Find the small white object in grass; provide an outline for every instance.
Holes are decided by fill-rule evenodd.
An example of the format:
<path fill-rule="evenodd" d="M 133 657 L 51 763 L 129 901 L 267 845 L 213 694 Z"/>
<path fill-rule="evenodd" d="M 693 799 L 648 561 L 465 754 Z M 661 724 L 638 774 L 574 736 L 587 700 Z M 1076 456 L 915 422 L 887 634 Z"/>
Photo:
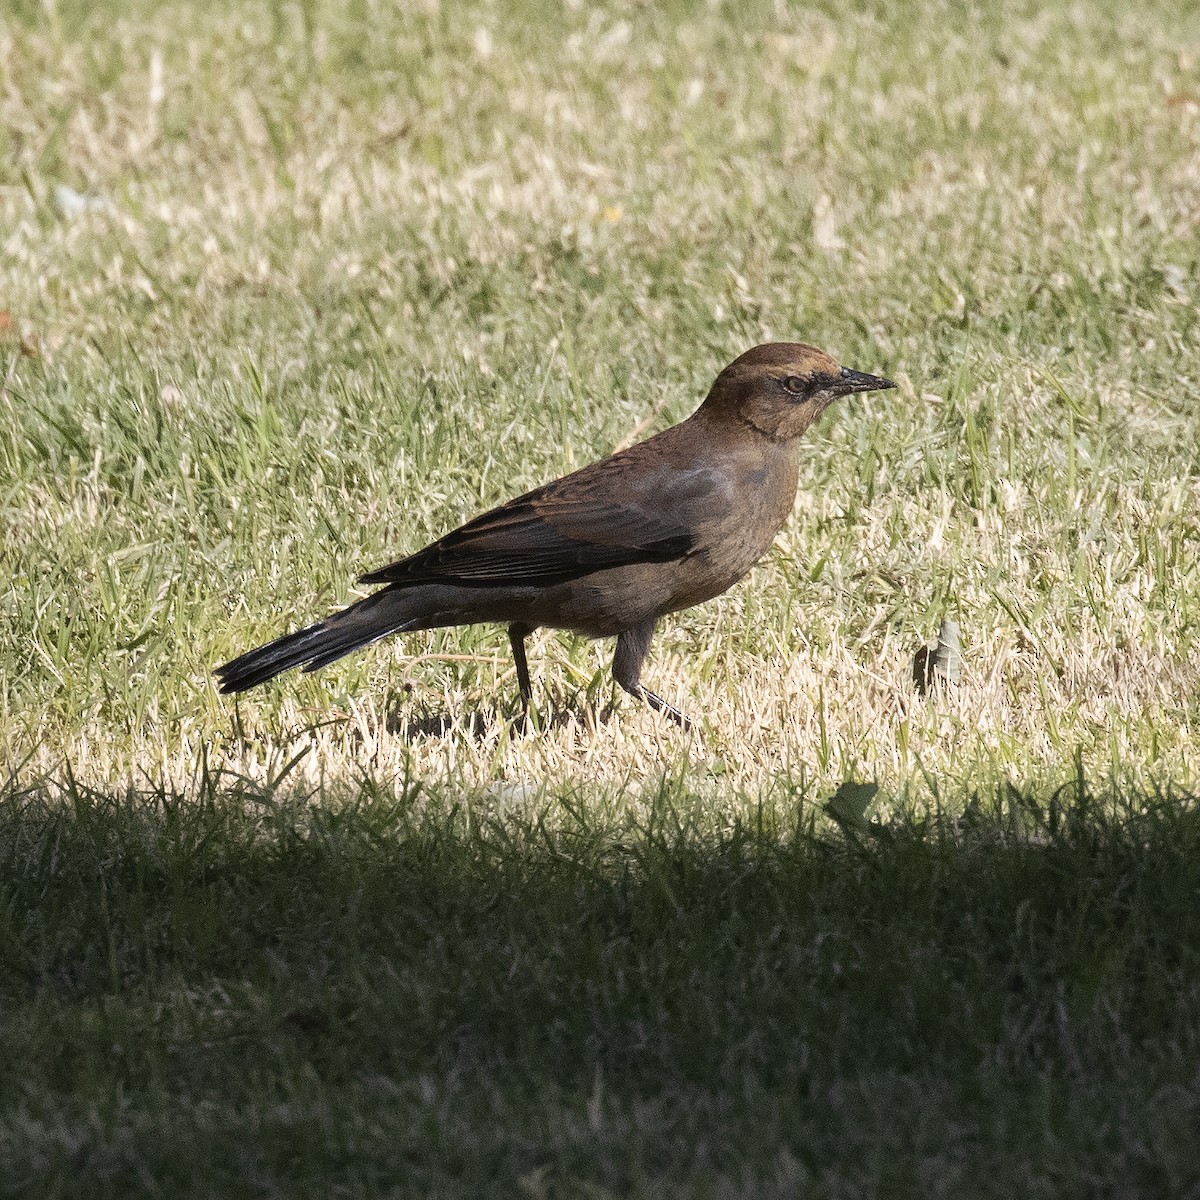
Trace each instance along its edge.
<path fill-rule="evenodd" d="M 542 788 L 536 783 L 500 783 L 488 790 L 485 794 L 505 806 L 512 805 L 523 805 L 536 799 L 541 794 Z"/>
<path fill-rule="evenodd" d="M 78 192 L 66 185 L 60 184 L 55 186 L 53 194 L 55 206 L 62 216 L 73 219 L 88 212 L 98 212 L 115 213 L 116 209 L 112 202 L 106 198 Z"/>
<path fill-rule="evenodd" d="M 828 195 L 821 194 L 814 203 L 812 215 L 813 227 L 813 243 L 820 249 L 827 251 L 836 251 L 844 249 L 846 244 L 837 232 L 838 224 L 832 201 Z"/>
<path fill-rule="evenodd" d="M 1172 263 L 1163 267 L 1162 272 L 1163 278 L 1167 287 L 1178 298 L 1182 300 L 1190 299 L 1187 287 L 1187 275 L 1184 269 L 1178 265 Z"/>
<path fill-rule="evenodd" d="M 148 101 L 151 110 L 158 108 L 162 103 L 165 96 L 165 90 L 163 76 L 163 57 L 161 48 L 156 47 L 151 50 L 150 60 Z"/>

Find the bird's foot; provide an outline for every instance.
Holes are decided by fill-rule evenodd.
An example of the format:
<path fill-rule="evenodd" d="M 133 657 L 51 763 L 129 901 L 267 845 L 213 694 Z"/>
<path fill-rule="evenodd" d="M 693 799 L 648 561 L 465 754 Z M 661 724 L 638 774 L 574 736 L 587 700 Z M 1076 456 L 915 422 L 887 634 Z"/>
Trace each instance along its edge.
<path fill-rule="evenodd" d="M 639 689 L 641 698 L 645 700 L 651 707 L 665 715 L 679 726 L 684 732 L 690 732 L 693 727 L 691 720 L 679 709 L 656 694 L 643 687 Z"/>
<path fill-rule="evenodd" d="M 540 713 L 533 709 L 528 705 L 523 705 L 521 710 L 509 723 L 510 736 L 523 737 L 542 732 L 543 724 Z"/>

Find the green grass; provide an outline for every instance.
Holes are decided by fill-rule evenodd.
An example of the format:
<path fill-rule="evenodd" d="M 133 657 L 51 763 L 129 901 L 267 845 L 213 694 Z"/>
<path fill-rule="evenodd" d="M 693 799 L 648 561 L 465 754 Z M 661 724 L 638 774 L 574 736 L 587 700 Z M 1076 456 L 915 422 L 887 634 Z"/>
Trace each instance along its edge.
<path fill-rule="evenodd" d="M 1090 772 L 1193 782 L 1200 653 L 1195 193 L 1200 21 L 1190 5 L 1007 8 L 1004 19 L 930 0 L 897 9 L 688 8 L 429 5 L 61 5 L 7 22 L 0 175 L 1 301 L 41 343 L 40 359 L 4 343 L 0 483 L 10 584 L 0 614 L 0 747 L 46 772 L 65 757 L 96 786 L 166 772 L 178 784 L 203 745 L 247 771 L 262 770 L 263 747 L 319 729 L 310 761 L 341 777 L 363 758 L 481 787 L 497 777 L 561 778 L 588 748 L 592 777 L 618 787 L 635 759 L 681 745 L 658 720 L 622 702 L 617 726 L 596 737 L 586 715 L 609 701 L 608 648 L 547 635 L 533 649 L 542 702 L 568 719 L 539 747 L 509 744 L 495 721 L 480 740 L 463 736 L 461 714 L 515 700 L 503 631 L 484 628 L 411 637 L 245 699 L 230 739 L 232 705 L 213 691 L 210 666 L 350 598 L 354 575 L 417 547 L 483 508 L 690 412 L 720 367 L 756 340 L 803 337 L 903 387 L 839 407 L 813 432 L 795 517 L 754 577 L 719 601 L 665 623 L 648 669 L 650 684 L 702 719 L 694 763 L 751 800 L 782 773 L 835 782 L 855 772 L 903 793 L 931 775 L 960 789 L 1013 777 L 1056 785 L 1080 752 Z M 908 664 L 947 613 L 962 623 L 968 673 L 956 699 L 935 707 L 914 700 Z M 60 183 L 115 206 L 67 218 L 54 205 Z M 404 741 L 387 728 L 447 713 L 451 735 Z"/>
<path fill-rule="evenodd" d="M 51 1194 L 376 1192 L 748 1195 L 1195 1194 L 1200 645 L 1200 241 L 1200 9 L 1182 0 L 1089 4 L 656 3 L 7 1 L 0 22 L 0 366 L 0 1026 L 0 1190 Z M 215 694 L 211 666 L 352 598 L 354 576 L 420 546 L 475 512 L 690 413 L 722 365 L 759 340 L 809 340 L 901 387 L 835 408 L 810 435 L 795 515 L 760 568 L 727 596 L 662 624 L 646 681 L 697 719 L 690 739 L 611 689 L 608 645 L 538 634 L 531 653 L 544 733 L 515 734 L 516 686 L 501 629 L 414 635 L 231 701 Z M 963 681 L 924 700 L 912 689 L 911 658 L 947 616 L 962 626 Z M 822 805 L 845 779 L 878 784 L 868 828 L 838 832 Z M 60 187 L 100 200 L 73 214 Z"/>

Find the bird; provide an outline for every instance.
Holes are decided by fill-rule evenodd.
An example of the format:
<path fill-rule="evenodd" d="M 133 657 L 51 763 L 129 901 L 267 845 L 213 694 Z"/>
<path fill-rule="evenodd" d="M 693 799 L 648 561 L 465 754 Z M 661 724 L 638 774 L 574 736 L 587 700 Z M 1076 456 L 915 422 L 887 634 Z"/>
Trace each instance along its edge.
<path fill-rule="evenodd" d="M 297 666 L 311 673 L 379 639 L 404 632 L 485 622 L 506 624 L 525 716 L 533 695 L 524 643 L 533 631 L 545 627 L 594 638 L 616 637 L 611 673 L 619 687 L 687 730 L 692 724 L 684 712 L 642 684 L 642 672 L 659 618 L 710 600 L 741 580 L 767 551 L 793 509 L 800 479 L 801 437 L 832 402 L 849 394 L 895 388 L 893 381 L 841 366 L 831 355 L 804 343 L 766 343 L 745 351 L 720 372 L 699 408 L 677 425 L 493 508 L 407 557 L 360 576 L 358 582 L 380 588 L 324 619 L 237 657 L 215 669 L 221 694 L 243 692 Z"/>

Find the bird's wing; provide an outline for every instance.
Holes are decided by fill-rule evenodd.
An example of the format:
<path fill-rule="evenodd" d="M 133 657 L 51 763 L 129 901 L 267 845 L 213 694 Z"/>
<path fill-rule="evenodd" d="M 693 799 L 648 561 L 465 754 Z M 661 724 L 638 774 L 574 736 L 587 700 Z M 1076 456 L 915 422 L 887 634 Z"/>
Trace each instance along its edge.
<path fill-rule="evenodd" d="M 606 568 L 639 563 L 664 562 L 682 558 L 694 546 L 695 536 L 672 502 L 677 494 L 694 501 L 697 486 L 705 488 L 694 472 L 656 472 L 652 478 L 637 477 L 626 487 L 619 486 L 624 473 L 587 468 L 482 514 L 414 555 L 362 576 L 359 583 L 404 585 L 434 582 L 471 586 L 517 586 L 540 587 L 566 582 Z M 594 466 L 607 467 L 612 460 Z"/>

